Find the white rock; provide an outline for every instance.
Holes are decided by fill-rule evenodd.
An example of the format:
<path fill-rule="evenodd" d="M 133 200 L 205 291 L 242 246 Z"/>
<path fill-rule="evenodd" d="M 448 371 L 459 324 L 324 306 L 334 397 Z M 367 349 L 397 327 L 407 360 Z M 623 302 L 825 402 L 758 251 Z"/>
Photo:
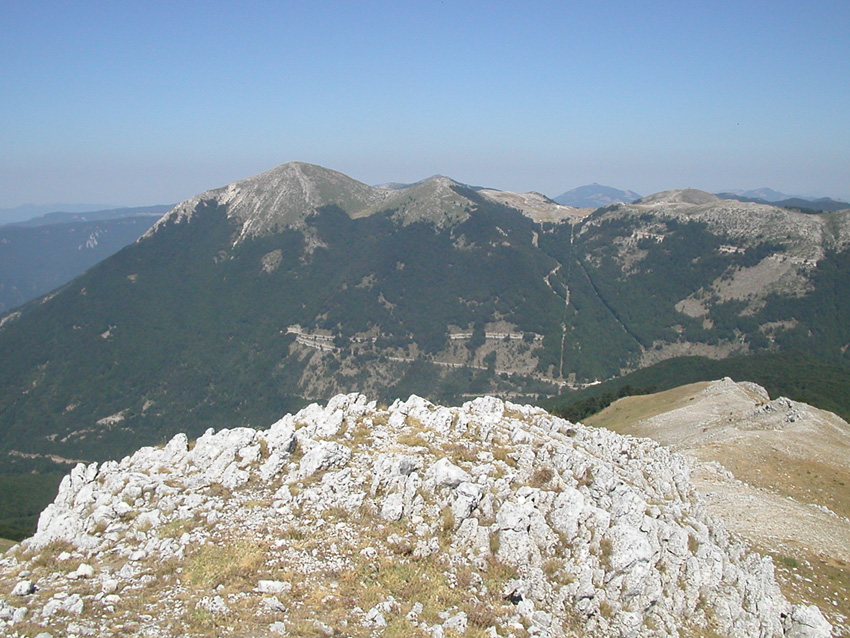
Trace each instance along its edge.
<path fill-rule="evenodd" d="M 442 626 L 444 630 L 450 630 L 462 634 L 466 632 L 468 623 L 468 619 L 465 612 L 461 611 L 447 619 Z"/>
<path fill-rule="evenodd" d="M 266 608 L 272 611 L 283 612 L 287 612 L 287 607 L 275 596 L 271 596 L 269 597 L 265 597 L 260 601 Z"/>
<path fill-rule="evenodd" d="M 35 583 L 30 580 L 22 580 L 15 585 L 11 591 L 11 595 L 16 596 L 26 596 L 35 593 L 36 589 Z"/>
<path fill-rule="evenodd" d="M 565 486 L 557 497 L 554 503 L 554 508 L 550 515 L 550 520 L 553 528 L 564 536 L 567 540 L 571 540 L 577 535 L 578 531 L 579 522 L 584 506 L 585 499 L 583 494 L 578 490 L 569 486 Z"/>
<path fill-rule="evenodd" d="M 73 593 L 63 600 L 61 606 L 68 614 L 78 615 L 82 613 L 84 608 L 84 603 L 79 594 Z"/>
<path fill-rule="evenodd" d="M 275 452 L 271 453 L 268 459 L 260 466 L 259 471 L 260 477 L 263 482 L 268 482 L 275 476 L 280 473 L 286 464 L 290 454 L 282 454 L 278 451 Z"/>
<path fill-rule="evenodd" d="M 827 638 L 832 635 L 832 627 L 826 620 L 818 608 L 813 605 L 807 606 L 799 605 L 794 607 L 790 617 L 786 619 L 786 638 Z"/>
<path fill-rule="evenodd" d="M 12 621 L 14 618 L 16 613 L 19 608 L 10 605 L 4 600 L 0 599 L 0 621 Z M 3 624 L 0 624 L 0 628 L 2 628 Z"/>
<path fill-rule="evenodd" d="M 418 620 L 419 616 L 423 613 L 424 607 L 422 603 L 417 601 L 412 605 L 410 610 L 406 616 L 407 620 L 414 623 Z"/>
<path fill-rule="evenodd" d="M 382 612 L 376 606 L 369 610 L 366 614 L 363 622 L 364 626 L 376 628 L 387 626 L 387 623 Z"/>
<path fill-rule="evenodd" d="M 221 475 L 220 482 L 222 486 L 228 489 L 233 490 L 247 483 L 250 479 L 250 473 L 240 468 L 238 463 L 236 461 L 232 461 L 226 468 Z"/>
<path fill-rule="evenodd" d="M 143 560 L 148 556 L 144 550 L 135 550 L 129 554 L 129 560 L 135 562 Z"/>
<path fill-rule="evenodd" d="M 530 504 L 525 503 L 521 504 L 514 501 L 505 501 L 500 508 L 496 517 L 496 523 L 501 530 L 512 530 L 518 532 L 528 532 L 530 525 L 530 515 L 533 508 Z"/>
<path fill-rule="evenodd" d="M 77 568 L 69 577 L 80 579 L 86 579 L 94 577 L 94 568 L 90 565 L 86 563 L 81 563 Z"/>
<path fill-rule="evenodd" d="M 120 582 L 116 579 L 112 578 L 108 578 L 103 581 L 101 586 L 101 590 L 103 594 L 108 595 L 117 592 L 120 586 Z"/>
<path fill-rule="evenodd" d="M 469 517 L 480 501 L 482 497 L 482 489 L 478 484 L 469 482 L 462 482 L 457 487 L 455 491 L 455 499 L 452 505 L 452 512 L 457 524 Z"/>
<path fill-rule="evenodd" d="M 650 442 L 574 425 L 532 408 L 485 397 L 458 408 L 439 407 L 415 396 L 381 412 L 359 395 L 344 395 L 282 419 L 264 433 L 244 428 L 205 433 L 190 451 L 185 436 L 174 437 L 163 449 L 145 448 L 119 462 L 74 467 L 40 520 L 37 535 L 24 543 L 13 564 L 0 559 L 0 577 L 8 586 L 30 577 L 28 557 L 55 539 L 74 546 L 58 559 L 81 561 L 72 578 L 94 578 L 90 556 L 130 557 L 118 573 L 105 570 L 100 583 L 85 584 L 47 575 L 38 585 L 51 592 L 59 582 L 62 589 L 45 603 L 41 596 L 24 600 L 53 623 L 61 623 L 90 605 L 114 605 L 155 580 L 158 561 L 180 560 L 201 546 L 246 536 L 268 545 L 269 575 L 293 569 L 334 597 L 339 594 L 332 574 L 343 574 L 350 564 L 383 570 L 383 559 L 440 561 L 451 581 L 467 569 L 469 596 L 480 596 L 492 555 L 517 572 L 505 594 L 517 608 L 503 624 L 505 631 L 550 638 L 563 635 L 568 624 L 581 617 L 586 636 L 638 637 L 650 625 L 666 635 L 681 633 L 680 622 L 696 613 L 712 619 L 720 636 L 826 638 L 829 626 L 815 607 L 791 607 L 777 587 L 770 562 L 749 551 L 706 514 L 689 480 L 690 463 Z M 440 614 L 441 624 L 424 624 L 422 603 L 387 599 L 366 612 L 354 609 L 351 616 L 378 630 L 411 605 L 408 620 L 424 632 L 437 637 L 469 632 L 468 621 L 457 609 L 426 611 Z M 198 603 L 199 609 L 231 616 L 234 625 L 246 608 L 243 597 L 259 599 L 261 611 L 284 614 L 292 586 L 288 581 L 257 581 L 256 594 L 212 592 Z M 456 445 L 475 452 L 467 471 L 448 458 L 435 458 Z M 541 487 L 531 487 L 529 479 L 538 467 L 553 467 L 553 478 Z M 350 434 L 361 421 L 370 428 L 370 443 L 355 445 Z M 420 428 L 428 446 L 408 445 L 398 439 Z M 148 624 L 153 629 L 168 621 L 154 604 Z M 311 633 L 352 632 L 317 621 Z M 0 601 L 0 619 L 25 612 Z M 511 462 L 494 461 L 496 445 L 507 448 Z M 233 492 L 229 500 L 210 487 L 219 483 Z M 82 635 L 89 627 L 73 623 L 62 627 Z M 283 623 L 268 625 L 268 633 L 286 633 Z M 180 594 L 163 580 L 163 597 Z M 298 464 L 290 458 L 296 444 L 303 453 Z M 446 507 L 453 513 L 454 527 L 446 529 Z M 607 601 L 612 613 L 601 615 L 600 601 Z M 374 525 L 365 539 L 358 525 Z M 186 528 L 162 535 L 175 524 Z M 320 543 L 292 540 L 315 537 Z"/>
<path fill-rule="evenodd" d="M 256 590 L 261 593 L 276 594 L 282 594 L 290 592 L 292 588 L 291 583 L 287 581 L 267 580 L 259 580 Z"/>
<path fill-rule="evenodd" d="M 351 456 L 351 452 L 350 448 L 335 442 L 329 441 L 318 441 L 305 453 L 300 462 L 299 478 L 305 478 L 311 476 L 319 471 L 342 466 L 347 463 Z"/>
<path fill-rule="evenodd" d="M 222 597 L 218 595 L 214 596 L 215 597 L 206 596 L 200 599 L 196 605 L 196 607 L 204 610 L 210 613 L 218 615 L 223 615 L 229 613 L 229 608 Z"/>
<path fill-rule="evenodd" d="M 636 561 L 649 561 L 653 556 L 652 548 L 646 535 L 641 530 L 626 524 L 620 524 L 610 528 L 606 536 L 610 544 L 609 566 L 615 572 L 622 572 L 633 566 Z"/>
<path fill-rule="evenodd" d="M 397 521 L 401 519 L 403 514 L 403 493 L 395 492 L 388 495 L 384 500 L 381 510 L 381 517 L 386 520 L 391 521 Z"/>
<path fill-rule="evenodd" d="M 447 487 L 454 488 L 464 482 L 472 482 L 472 478 L 466 471 L 450 462 L 447 458 L 443 457 L 430 467 L 426 474 L 434 483 L 438 487 Z"/>

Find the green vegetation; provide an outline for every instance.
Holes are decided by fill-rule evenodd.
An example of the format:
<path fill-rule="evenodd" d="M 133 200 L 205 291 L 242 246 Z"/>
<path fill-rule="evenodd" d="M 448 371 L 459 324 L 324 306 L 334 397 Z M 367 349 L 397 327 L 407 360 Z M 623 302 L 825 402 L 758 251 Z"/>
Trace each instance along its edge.
<path fill-rule="evenodd" d="M 197 437 L 210 427 L 265 426 L 323 392 L 363 390 L 376 366 L 392 380 L 373 393 L 385 403 L 414 393 L 450 405 L 487 392 L 509 395 L 516 401 L 545 400 L 557 388 L 552 379 L 607 379 L 635 366 L 645 351 L 685 342 L 727 346 L 754 353 L 751 358 L 720 361 L 679 359 L 545 403 L 577 420 L 631 389 L 658 388 L 727 375 L 759 382 L 773 394 L 785 394 L 848 415 L 850 317 L 850 252 L 828 254 L 814 269 L 812 290 L 801 297 L 774 295 L 760 310 L 712 296 L 712 283 L 786 249 L 774 243 L 745 244 L 710 232 L 705 224 L 657 216 L 608 216 L 602 208 L 581 225 L 536 223 L 511 208 L 489 202 L 470 189 L 454 189 L 469 201 L 470 216 L 459 225 L 437 226 L 429 222 L 401 223 L 392 209 L 357 220 L 331 205 L 306 218 L 306 231 L 292 230 L 236 241 L 240 229 L 215 202 L 202 202 L 190 221 L 165 225 L 146 241 L 128 246 L 67 285 L 49 300 L 22 305 L 22 317 L 0 328 L 0 455 L 0 476 L 21 476 L 55 487 L 58 468 L 48 461 L 26 468 L 7 454 L 13 452 L 95 460 L 120 457 L 144 445 L 165 443 L 176 431 Z M 500 321 L 528 337 L 516 345 L 538 361 L 534 375 L 500 372 L 484 328 Z M 296 337 L 286 330 L 296 323 L 309 333 L 324 331 L 338 352 L 316 356 L 292 345 Z M 465 367 L 438 366 L 433 355 L 449 348 L 449 326 L 473 333 L 455 352 Z M 32 528 L 33 512 L 0 501 L 0 515 L 15 535 Z M 676 303 L 695 293 L 702 295 L 708 315 L 694 319 L 676 310 Z M 331 377 L 335 385 L 312 384 L 311 375 Z"/>
<path fill-rule="evenodd" d="M 14 476 L 0 475 L 0 537 L 18 541 L 30 536 L 35 530 L 38 516 L 43 508 L 55 498 L 58 486 L 64 474 L 55 472 L 48 474 L 29 474 Z"/>
<path fill-rule="evenodd" d="M 89 222 L 57 223 L 35 227 L 8 225 L 0 229 L 0 314 L 52 290 L 66 283 L 89 268 L 137 239 L 156 221 L 158 217 L 148 214 Z M 88 242 L 93 236 L 97 241 Z"/>

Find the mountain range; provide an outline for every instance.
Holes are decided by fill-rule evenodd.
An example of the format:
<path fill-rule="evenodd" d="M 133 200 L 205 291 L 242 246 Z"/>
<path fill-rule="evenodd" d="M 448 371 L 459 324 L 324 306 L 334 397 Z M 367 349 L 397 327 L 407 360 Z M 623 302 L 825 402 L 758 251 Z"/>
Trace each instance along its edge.
<path fill-rule="evenodd" d="M 105 204 L 72 204 L 57 203 L 53 204 L 22 204 L 15 207 L 0 209 L 0 225 L 8 223 L 15 223 L 23 221 L 39 216 L 48 215 L 57 211 L 61 211 L 74 214 L 79 213 L 84 213 L 101 210 L 113 210 L 117 207 Z"/>
<path fill-rule="evenodd" d="M 720 197 L 726 199 L 733 199 L 744 202 L 762 203 L 763 204 L 771 203 L 776 206 L 795 209 L 812 214 L 816 213 L 836 211 L 840 210 L 847 209 L 849 205 L 846 201 L 827 198 L 811 198 L 791 197 L 770 201 L 762 198 L 740 195 L 725 192 L 716 194 Z"/>
<path fill-rule="evenodd" d="M 47 297 L 31 301 L 0 318 L 0 474 L 61 473 L 69 461 L 110 459 L 184 431 L 198 437 L 208 426 L 262 425 L 278 414 L 341 392 L 359 391 L 386 402 L 413 394 L 454 404 L 481 393 L 534 400 L 686 354 L 710 357 L 802 351 L 837 366 L 846 366 L 850 331 L 845 318 L 850 310 L 850 211 L 809 215 L 766 204 L 738 202 L 691 189 L 667 191 L 592 211 L 561 205 L 541 195 L 468 187 L 442 175 L 402 188 L 372 187 L 325 168 L 293 161 L 259 175 L 200 194 L 172 208 L 139 239 Z"/>
<path fill-rule="evenodd" d="M 129 207 L 89 210 L 77 212 L 67 212 L 59 211 L 46 213 L 21 221 L 11 222 L 6 226 L 25 227 L 38 227 L 47 225 L 114 220 L 138 216 L 159 217 L 173 207 L 172 205 L 154 205 L 150 206 Z"/>
<path fill-rule="evenodd" d="M 169 210 L 169 205 L 107 210 L 82 213 L 53 212 L 27 221 L 0 226 L 0 312 L 4 312 L 55 289 L 81 274 L 87 269 L 140 237 L 161 215 Z"/>
<path fill-rule="evenodd" d="M 800 196 L 791 195 L 777 191 L 774 189 L 766 187 L 748 190 L 738 189 L 728 191 L 728 194 L 743 198 L 756 199 L 771 203 L 775 203 L 787 199 L 797 198 Z"/>

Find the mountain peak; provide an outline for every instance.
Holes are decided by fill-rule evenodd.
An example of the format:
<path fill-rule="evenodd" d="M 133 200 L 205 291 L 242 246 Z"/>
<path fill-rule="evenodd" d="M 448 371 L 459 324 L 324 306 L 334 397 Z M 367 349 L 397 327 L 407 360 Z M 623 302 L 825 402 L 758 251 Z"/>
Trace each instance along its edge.
<path fill-rule="evenodd" d="M 435 174 L 417 183 L 418 184 L 432 182 L 446 183 L 450 183 L 456 185 L 461 185 L 461 183 L 451 178 L 441 174 Z"/>
<path fill-rule="evenodd" d="M 336 171 L 312 164 L 296 161 L 290 161 L 265 172 L 235 182 L 223 187 L 204 192 L 179 204 L 152 228 L 150 232 L 155 232 L 162 226 L 191 219 L 195 213 L 199 204 L 212 202 L 226 208 L 228 217 L 242 223 L 240 237 L 260 235 L 280 227 L 299 226 L 305 218 L 323 206 L 336 205 L 352 216 L 388 198 L 393 191 L 369 186 Z"/>

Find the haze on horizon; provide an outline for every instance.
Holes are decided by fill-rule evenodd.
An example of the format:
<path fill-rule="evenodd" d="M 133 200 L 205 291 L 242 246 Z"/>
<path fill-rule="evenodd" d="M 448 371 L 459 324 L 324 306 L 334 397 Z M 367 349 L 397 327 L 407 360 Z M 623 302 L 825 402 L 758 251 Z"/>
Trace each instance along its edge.
<path fill-rule="evenodd" d="M 413 182 L 439 172 L 463 182 L 516 191 L 536 190 L 552 197 L 592 181 L 648 194 L 665 189 L 691 187 L 711 191 L 770 187 L 786 193 L 850 198 L 850 39 L 850 4 L 841 1 L 749 3 L 652 2 L 575 6 L 548 1 L 494 6 L 487 2 L 429 1 L 407 7 L 384 1 L 353 5 L 336 1 L 321 3 L 222 2 L 130 5 L 102 2 L 78 4 L 7 2 L 0 30 L 0 58 L 3 62 L 3 116 L 0 120 L 0 209 L 32 202 L 104 202 L 128 206 L 175 202 L 295 159 L 320 164 L 367 183 Z"/>

